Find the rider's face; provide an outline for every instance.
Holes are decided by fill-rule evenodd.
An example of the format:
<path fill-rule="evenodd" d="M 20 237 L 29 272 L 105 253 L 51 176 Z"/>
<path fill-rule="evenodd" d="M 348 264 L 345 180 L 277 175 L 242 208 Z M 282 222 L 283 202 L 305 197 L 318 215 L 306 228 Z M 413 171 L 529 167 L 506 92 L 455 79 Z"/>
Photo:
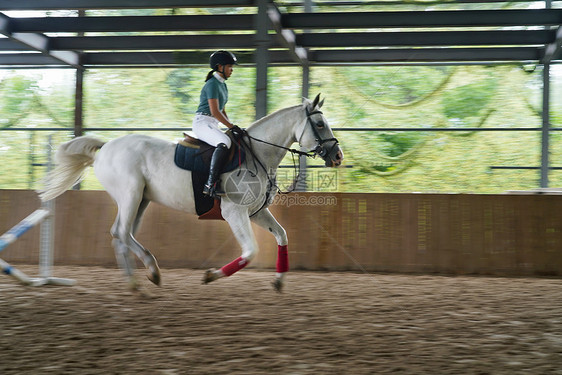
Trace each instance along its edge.
<path fill-rule="evenodd" d="M 219 72 L 221 72 L 225 78 L 230 78 L 233 72 L 233 65 L 231 64 L 230 64 L 222 66 L 223 65 L 219 65 Z"/>

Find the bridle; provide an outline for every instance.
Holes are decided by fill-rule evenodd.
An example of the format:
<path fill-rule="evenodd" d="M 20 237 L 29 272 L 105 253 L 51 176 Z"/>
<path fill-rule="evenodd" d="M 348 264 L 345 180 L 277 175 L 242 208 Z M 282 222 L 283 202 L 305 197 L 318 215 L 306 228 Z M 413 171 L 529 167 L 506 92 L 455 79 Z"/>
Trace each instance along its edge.
<path fill-rule="evenodd" d="M 295 190 L 296 186 L 296 182 L 300 179 L 300 173 L 296 174 L 295 180 L 292 186 L 288 191 L 284 192 L 277 186 L 275 179 L 270 177 L 266 168 L 260 160 L 256 156 L 251 145 L 252 141 L 256 141 L 262 143 L 288 151 L 294 155 L 304 156 L 314 158 L 318 155 L 323 158 L 327 155 L 331 153 L 333 149 L 339 145 L 337 138 L 331 138 L 323 139 L 318 130 L 326 126 L 323 121 L 316 123 L 312 120 L 311 116 L 323 113 L 319 110 L 314 110 L 310 113 L 307 107 L 305 109 L 307 117 L 306 123 L 298 140 L 299 146 L 306 130 L 306 124 L 310 124 L 312 128 L 315 138 L 317 144 L 313 151 L 306 152 L 286 147 L 256 138 L 244 131 L 244 136 L 240 138 L 237 142 L 252 154 L 257 174 L 257 162 L 265 172 L 268 179 L 268 187 L 265 200 L 262 206 L 249 217 L 251 217 L 255 215 L 264 208 L 267 204 L 273 188 L 277 188 L 278 193 L 283 194 L 288 194 Z M 328 151 L 322 146 L 326 143 L 331 141 L 335 142 Z M 247 143 L 244 138 L 249 138 Z M 295 169 L 297 168 L 295 162 Z"/>
<path fill-rule="evenodd" d="M 325 139 L 323 139 L 318 130 L 325 127 L 324 121 L 321 121 L 314 123 L 311 117 L 316 114 L 324 114 L 319 110 L 314 110 L 310 113 L 307 107 L 305 108 L 307 119 L 307 124 L 310 124 L 314 134 L 317 145 L 314 150 L 306 152 L 286 147 L 250 136 L 247 132 L 244 137 L 248 137 L 251 141 L 255 141 L 279 148 L 283 149 L 297 155 L 315 158 L 317 155 L 323 158 L 332 152 L 334 148 L 339 145 L 338 139 L 334 137 Z M 328 150 L 322 146 L 326 143 L 331 141 L 335 142 L 329 150 Z M 300 144 L 306 130 L 306 126 L 305 124 L 303 131 L 298 139 L 298 143 Z"/>
<path fill-rule="evenodd" d="M 323 158 L 325 156 L 331 153 L 335 147 L 339 145 L 339 141 L 335 137 L 324 139 L 321 136 L 318 130 L 320 128 L 324 128 L 325 126 L 324 122 L 320 121 L 316 123 L 313 122 L 311 116 L 318 114 L 322 114 L 321 110 L 314 110 L 310 113 L 307 107 L 305 109 L 307 116 L 307 122 L 311 125 L 317 144 L 313 152 L 313 157 L 317 155 Z M 323 147 L 324 143 L 332 141 L 334 142 L 329 150 Z M 303 132 L 298 140 L 300 145 L 300 143 L 306 129 L 306 125 L 304 129 L 303 127 Z"/>

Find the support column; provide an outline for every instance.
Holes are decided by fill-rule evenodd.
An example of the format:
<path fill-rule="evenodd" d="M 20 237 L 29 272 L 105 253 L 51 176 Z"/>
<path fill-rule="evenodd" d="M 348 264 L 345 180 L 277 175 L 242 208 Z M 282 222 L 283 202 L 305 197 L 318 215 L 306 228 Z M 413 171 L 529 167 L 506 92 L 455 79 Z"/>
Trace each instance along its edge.
<path fill-rule="evenodd" d="M 78 55 L 79 63 L 80 67 L 76 70 L 75 83 L 75 100 L 74 123 L 74 136 L 78 137 L 83 135 L 83 88 L 84 72 L 84 68 L 82 68 L 82 58 L 81 54 Z M 81 8 L 78 12 L 78 17 L 86 17 L 86 11 Z M 83 38 L 84 32 L 80 32 L 76 35 Z"/>
<path fill-rule="evenodd" d="M 83 135 L 83 89 L 84 69 L 77 69 L 75 79 L 75 97 L 74 120 L 74 137 L 79 137 Z M 72 187 L 72 190 L 81 190 L 81 183 L 79 182 Z"/>
<path fill-rule="evenodd" d="M 557 41 L 556 41 L 550 45 L 547 45 L 545 49 L 545 55 L 543 61 L 543 87 L 542 110 L 541 150 L 540 181 L 540 188 L 548 188 L 549 184 L 549 159 L 550 127 L 550 61 L 554 56 L 559 45 Z M 545 8 L 549 10 L 552 6 L 552 0 L 545 0 Z"/>
<path fill-rule="evenodd" d="M 306 98 L 310 97 L 309 96 L 310 80 L 310 68 L 309 64 L 304 64 L 302 67 L 302 96 Z"/>
<path fill-rule="evenodd" d="M 255 16 L 255 24 L 256 28 L 255 41 L 256 49 L 255 53 L 256 75 L 255 120 L 262 118 L 267 115 L 268 107 L 267 93 L 268 73 L 268 64 L 269 62 L 268 49 L 270 41 L 268 33 L 268 24 L 269 20 L 267 12 L 269 4 L 269 0 L 257 0 L 256 4 L 258 8 L 258 12 Z"/>
<path fill-rule="evenodd" d="M 78 53 L 78 58 L 80 67 L 76 69 L 75 80 L 75 94 L 74 117 L 74 137 L 79 137 L 83 135 L 83 85 L 85 69 L 82 66 L 82 54 Z M 73 186 L 72 190 L 81 190 L 81 183 L 79 182 Z M 85 10 L 78 10 L 78 17 L 85 17 L 86 15 Z M 77 33 L 78 36 L 84 36 L 84 33 Z"/>
<path fill-rule="evenodd" d="M 295 187 L 295 191 L 303 191 L 303 192 L 308 190 L 307 179 L 308 172 L 307 163 L 307 157 L 302 155 L 299 158 L 299 178 Z M 302 66 L 302 98 L 308 98 L 309 96 L 310 68 L 308 62 Z M 301 151 L 309 151 L 301 147 Z"/>
<path fill-rule="evenodd" d="M 74 120 L 74 136 L 78 137 L 83 135 L 83 87 L 84 73 L 84 69 L 76 69 L 75 88 L 75 97 Z"/>
<path fill-rule="evenodd" d="M 307 161 L 307 156 L 299 156 L 299 180 L 296 186 L 296 191 L 307 191 L 308 189 L 307 178 L 308 174 Z M 307 98 L 310 96 L 310 66 L 307 60 L 302 66 L 302 97 Z M 305 12 L 310 13 L 313 11 L 312 4 L 312 0 L 304 0 L 304 8 Z M 307 151 L 309 150 L 301 149 L 301 151 Z M 304 32 L 308 32 L 305 29 Z"/>
<path fill-rule="evenodd" d="M 302 96 L 308 98 L 310 94 L 309 92 L 310 86 L 310 68 L 308 60 L 302 65 Z M 307 13 L 313 13 L 313 4 L 312 0 L 304 0 L 304 11 Z M 308 32 L 308 30 L 304 30 L 304 34 Z"/>
<path fill-rule="evenodd" d="M 549 159 L 550 113 L 550 62 L 545 62 L 543 66 L 543 90 L 542 113 L 541 147 L 541 153 L 540 186 L 542 188 L 548 188 L 549 184 Z"/>

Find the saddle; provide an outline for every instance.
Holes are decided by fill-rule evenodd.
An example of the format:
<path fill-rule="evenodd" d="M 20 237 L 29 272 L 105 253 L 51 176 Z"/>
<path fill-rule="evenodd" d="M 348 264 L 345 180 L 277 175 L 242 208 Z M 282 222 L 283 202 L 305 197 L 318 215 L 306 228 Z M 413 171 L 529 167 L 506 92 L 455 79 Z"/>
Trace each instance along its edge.
<path fill-rule="evenodd" d="M 210 145 L 203 141 L 188 134 L 184 133 L 184 138 L 177 143 L 174 160 L 176 165 L 182 169 L 197 172 L 208 173 L 209 168 L 212 155 L 216 147 Z M 221 173 L 229 172 L 237 168 L 245 159 L 245 152 L 233 138 L 229 132 L 225 133 L 231 138 L 232 142 L 228 159 Z"/>
<path fill-rule="evenodd" d="M 212 198 L 202 193 L 204 185 L 208 178 L 211 158 L 215 148 L 201 140 L 184 133 L 184 139 L 178 142 L 175 152 L 174 159 L 175 165 L 182 169 L 192 171 L 192 182 L 195 201 L 196 211 L 200 219 L 223 219 L 220 213 L 220 200 Z M 245 152 L 233 138 L 229 131 L 227 134 L 232 140 L 231 151 L 221 173 L 232 171 L 241 165 L 245 159 Z"/>

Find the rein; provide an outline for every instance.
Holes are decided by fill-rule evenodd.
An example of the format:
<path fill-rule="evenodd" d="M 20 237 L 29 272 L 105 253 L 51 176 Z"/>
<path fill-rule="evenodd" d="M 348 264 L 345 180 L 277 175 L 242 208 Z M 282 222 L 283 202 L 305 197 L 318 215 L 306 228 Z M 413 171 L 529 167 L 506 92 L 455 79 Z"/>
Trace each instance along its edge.
<path fill-rule="evenodd" d="M 283 149 L 294 154 L 296 154 L 300 156 L 304 156 L 314 158 L 316 155 L 316 153 L 311 151 L 307 152 L 302 151 L 294 149 L 295 148 L 290 148 L 279 145 L 250 136 L 251 135 L 247 134 L 245 135 L 251 140 L 252 140 L 272 146 Z"/>
<path fill-rule="evenodd" d="M 266 206 L 270 199 L 271 193 L 271 189 L 276 186 L 278 193 L 282 193 L 275 181 L 275 179 L 271 178 L 266 168 L 261 161 L 257 157 L 254 152 L 253 147 L 251 147 L 251 141 L 254 140 L 268 144 L 286 149 L 285 147 L 273 144 L 250 136 L 249 134 L 245 133 L 245 136 L 248 137 L 249 141 L 247 144 L 243 137 L 236 141 L 240 145 L 238 146 L 242 145 L 247 151 L 251 153 L 255 169 L 256 167 L 256 173 L 253 177 L 257 176 L 258 170 L 256 163 L 257 162 L 261 167 L 264 171 L 267 177 L 268 181 L 268 187 L 265 196 L 264 202 L 261 207 L 249 216 L 250 218 L 254 216 L 259 212 Z M 253 172 L 247 170 L 251 173 Z"/>
<path fill-rule="evenodd" d="M 318 131 L 317 126 L 322 127 L 325 125 L 315 125 L 312 121 L 311 116 L 315 114 L 322 114 L 321 110 L 314 110 L 313 112 L 309 112 L 307 107 L 306 109 L 307 119 L 311 126 L 317 142 L 317 146 L 314 151 L 305 152 L 291 148 L 286 147 L 279 145 L 266 141 L 253 137 L 246 133 L 245 134 L 249 139 L 275 147 L 280 148 L 292 153 L 300 156 L 304 156 L 313 158 L 317 155 L 322 157 L 327 154 L 331 152 L 339 143 L 338 139 L 334 137 L 325 139 L 322 138 Z M 334 141 L 334 145 L 327 151 L 322 148 L 323 144 L 330 141 Z M 299 143 L 304 133 L 303 129 L 303 133 L 299 139 Z"/>
<path fill-rule="evenodd" d="M 314 151 L 306 152 L 283 146 L 253 137 L 246 132 L 244 134 L 237 142 L 250 152 L 256 169 L 256 174 L 259 172 L 256 163 L 265 171 L 268 181 L 268 186 L 264 203 L 257 211 L 250 215 L 250 217 L 254 216 L 266 206 L 270 198 L 272 188 L 277 188 L 277 193 L 282 194 L 288 194 L 294 191 L 300 178 L 300 173 L 296 173 L 297 167 L 294 161 L 294 155 L 304 156 L 312 158 L 316 157 L 316 155 L 324 156 L 333 150 L 339 143 L 337 139 L 335 138 L 322 139 L 316 126 L 323 127 L 324 123 L 315 125 L 310 117 L 315 114 L 323 114 L 318 109 L 310 113 L 306 107 L 307 121 L 311 126 L 316 138 L 317 146 Z M 270 177 L 266 168 L 255 154 L 251 145 L 252 141 L 255 141 L 285 150 L 293 154 L 294 169 L 296 176 L 293 183 L 287 192 L 283 192 L 276 183 L 275 179 Z M 325 150 L 322 146 L 325 142 L 334 141 L 334 144 L 330 150 Z M 304 128 L 299 140 L 299 144 L 305 130 Z M 244 136 L 248 138 L 248 143 L 244 138 Z"/>
<path fill-rule="evenodd" d="M 313 157 L 316 155 L 310 152 L 308 153 L 278 145 L 253 137 L 246 133 L 245 135 L 249 140 L 248 144 L 242 137 L 238 142 L 243 145 L 244 148 L 251 153 L 255 169 L 256 167 L 256 174 L 258 173 L 258 169 L 256 163 L 264 170 L 268 179 L 269 186 L 266 194 L 267 197 L 266 202 L 268 200 L 271 188 L 276 186 L 278 193 L 282 194 L 286 194 L 292 192 L 294 188 L 289 191 L 285 192 L 281 191 L 277 185 L 273 178 L 270 177 L 266 167 L 265 167 L 261 161 L 255 154 L 253 148 L 251 144 L 252 140 L 253 140 L 276 147 L 284 149 L 295 154 L 303 155 L 309 157 Z"/>

